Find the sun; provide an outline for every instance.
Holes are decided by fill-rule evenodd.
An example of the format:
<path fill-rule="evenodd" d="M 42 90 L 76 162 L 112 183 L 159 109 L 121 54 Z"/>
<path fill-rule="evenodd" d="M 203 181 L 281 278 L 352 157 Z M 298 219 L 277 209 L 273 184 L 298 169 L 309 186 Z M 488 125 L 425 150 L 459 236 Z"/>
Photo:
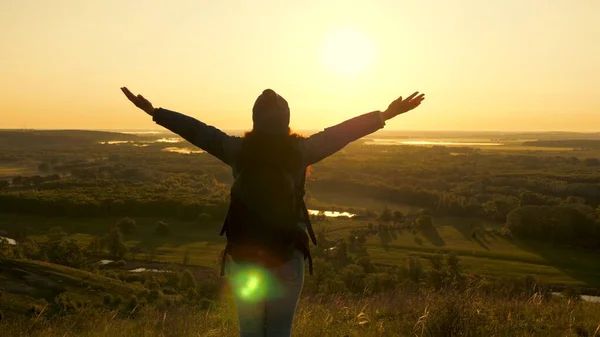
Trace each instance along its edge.
<path fill-rule="evenodd" d="M 331 32 L 325 36 L 321 50 L 321 61 L 326 69 L 344 77 L 354 77 L 365 73 L 372 65 L 374 61 L 375 52 L 373 43 L 367 34 L 359 30 L 350 28 L 340 29 Z"/>

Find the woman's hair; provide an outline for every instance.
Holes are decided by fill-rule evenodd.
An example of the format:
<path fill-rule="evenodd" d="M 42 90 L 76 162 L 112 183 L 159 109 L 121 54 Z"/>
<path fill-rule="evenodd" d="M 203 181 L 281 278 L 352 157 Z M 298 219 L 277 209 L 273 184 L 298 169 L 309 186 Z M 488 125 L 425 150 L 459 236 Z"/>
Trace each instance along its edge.
<path fill-rule="evenodd" d="M 261 132 L 254 129 L 245 133 L 242 138 L 242 149 L 238 158 L 238 162 L 245 163 L 243 162 L 254 161 L 267 160 L 275 158 L 285 167 L 289 169 L 301 169 L 302 160 L 297 143 L 300 139 L 306 138 L 298 133 L 293 132 L 288 126 L 288 134 L 273 134 Z M 307 167 L 307 176 L 311 168 Z"/>

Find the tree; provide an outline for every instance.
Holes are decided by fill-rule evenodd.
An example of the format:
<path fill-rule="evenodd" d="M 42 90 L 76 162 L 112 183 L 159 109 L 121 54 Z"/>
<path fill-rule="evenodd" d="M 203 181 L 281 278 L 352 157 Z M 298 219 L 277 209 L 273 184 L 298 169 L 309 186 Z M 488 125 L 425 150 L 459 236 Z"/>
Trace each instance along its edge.
<path fill-rule="evenodd" d="M 388 206 L 385 206 L 380 214 L 379 219 L 382 221 L 392 221 L 393 219 L 393 215 L 389 208 L 386 207 Z"/>
<path fill-rule="evenodd" d="M 49 262 L 50 262 L 67 266 L 74 268 L 81 268 L 85 266 L 87 262 L 83 248 L 76 241 L 71 239 L 72 240 L 63 240 L 53 241 L 42 248 L 43 252 L 47 257 Z"/>
<path fill-rule="evenodd" d="M 120 230 L 123 234 L 128 235 L 134 232 L 137 226 L 135 220 L 131 218 L 127 217 L 126 217 L 119 220 L 116 225 Z"/>
<path fill-rule="evenodd" d="M 357 244 L 357 239 L 356 234 L 352 233 L 351 233 L 348 238 L 348 249 L 350 252 L 354 252 L 356 250 Z"/>
<path fill-rule="evenodd" d="M 377 269 L 368 256 L 366 256 L 361 258 L 356 262 L 356 263 L 363 268 L 363 271 L 368 274 L 370 273 L 374 273 L 378 270 Z"/>
<path fill-rule="evenodd" d="M 313 262 L 314 268 L 314 275 L 307 280 L 306 285 L 307 288 L 310 289 L 316 293 L 320 293 L 328 291 L 328 281 L 334 279 L 339 278 L 335 271 L 331 263 L 320 258 L 314 258 Z M 341 286 L 344 286 L 343 282 Z"/>
<path fill-rule="evenodd" d="M 101 255 L 103 247 L 102 242 L 99 238 L 94 238 L 89 244 L 87 247 L 88 252 L 94 256 L 98 256 Z"/>
<path fill-rule="evenodd" d="M 393 214 L 394 221 L 398 222 L 402 222 L 404 219 L 405 215 L 400 211 L 394 211 Z"/>
<path fill-rule="evenodd" d="M 30 239 L 26 239 L 26 240 L 19 242 L 19 246 L 25 258 L 30 259 L 40 259 L 40 248 L 36 242 Z"/>
<path fill-rule="evenodd" d="M 111 230 L 108 235 L 107 242 L 108 247 L 111 254 L 115 259 L 121 259 L 124 257 L 126 248 L 123 240 L 123 236 L 119 228 L 115 226 Z"/>
<path fill-rule="evenodd" d="M 365 287 L 364 278 L 366 274 L 363 268 L 360 265 L 352 264 L 343 268 L 340 273 L 342 275 L 342 279 L 345 284 L 347 289 L 355 293 L 359 293 L 363 291 Z"/>
<path fill-rule="evenodd" d="M 392 241 L 392 238 L 389 231 L 380 231 L 378 235 L 380 240 L 381 245 L 387 250 L 389 245 Z"/>
<path fill-rule="evenodd" d="M 459 264 L 460 260 L 457 253 L 455 252 L 451 252 L 446 256 L 446 261 L 448 268 L 450 272 L 457 275 L 461 273 L 461 269 Z"/>
<path fill-rule="evenodd" d="M 0 238 L 0 258 L 4 257 L 7 258 L 12 258 L 13 256 L 13 250 L 12 246 L 8 243 L 8 240 L 4 238 Z"/>

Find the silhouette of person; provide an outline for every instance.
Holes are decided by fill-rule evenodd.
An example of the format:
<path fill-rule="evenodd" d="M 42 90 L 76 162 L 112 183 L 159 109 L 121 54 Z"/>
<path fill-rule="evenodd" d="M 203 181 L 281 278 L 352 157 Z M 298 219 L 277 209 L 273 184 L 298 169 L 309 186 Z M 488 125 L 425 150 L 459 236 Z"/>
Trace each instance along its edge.
<path fill-rule="evenodd" d="M 252 110 L 253 130 L 243 136 L 231 136 L 214 127 L 189 116 L 163 108 L 155 108 L 143 95 L 135 95 L 123 86 L 122 91 L 132 103 L 152 117 L 153 121 L 171 131 L 230 166 L 235 178 L 236 172 L 236 160 L 245 138 L 253 134 L 275 142 L 273 136 L 294 138 L 294 151 L 289 152 L 297 154 L 301 164 L 296 178 L 298 183 L 303 185 L 307 167 L 320 161 L 340 150 L 350 143 L 383 128 L 388 120 L 418 107 L 424 99 L 424 94 L 414 93 L 404 99 L 400 97 L 392 102 L 385 111 L 372 111 L 350 119 L 308 137 L 303 137 L 292 133 L 289 127 L 290 108 L 286 100 L 272 89 L 266 89 L 258 96 Z M 267 293 L 262 300 L 251 301 L 233 287 L 241 336 L 290 336 L 294 317 L 304 281 L 306 254 L 298 250 L 292 258 L 267 271 L 282 286 L 283 290 L 269 295 L 270 289 L 265 289 Z M 308 215 L 304 212 L 305 216 L 299 216 L 298 225 L 305 230 L 310 230 Z M 235 276 L 244 271 L 245 266 L 233 263 L 231 270 Z M 268 147 L 269 141 L 260 143 Z"/>

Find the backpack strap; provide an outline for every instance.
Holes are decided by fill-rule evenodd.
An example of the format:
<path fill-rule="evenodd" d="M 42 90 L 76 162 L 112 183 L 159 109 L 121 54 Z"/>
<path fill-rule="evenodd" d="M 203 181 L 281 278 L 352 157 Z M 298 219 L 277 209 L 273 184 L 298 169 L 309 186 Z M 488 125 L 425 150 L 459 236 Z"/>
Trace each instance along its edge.
<path fill-rule="evenodd" d="M 229 251 L 229 245 L 226 245 L 225 249 L 223 251 L 221 259 L 221 263 L 220 276 L 224 276 L 225 274 L 225 266 L 227 258 L 227 255 Z"/>
<path fill-rule="evenodd" d="M 302 176 L 299 193 L 300 205 L 302 209 L 304 220 L 307 226 L 307 230 L 310 238 L 314 245 L 317 245 L 317 241 L 314 232 L 308 211 L 304 200 L 305 192 L 306 169 L 305 168 Z M 306 251 L 304 252 L 305 256 L 308 260 L 309 266 L 309 275 L 313 275 L 313 262 L 309 247 L 306 247 Z"/>
<path fill-rule="evenodd" d="M 301 181 L 299 193 L 299 197 L 303 214 L 304 220 L 307 226 L 307 230 L 310 237 L 314 245 L 317 245 L 317 242 L 312 225 L 304 199 L 305 193 L 305 191 L 306 169 L 305 169 L 301 179 Z"/>

